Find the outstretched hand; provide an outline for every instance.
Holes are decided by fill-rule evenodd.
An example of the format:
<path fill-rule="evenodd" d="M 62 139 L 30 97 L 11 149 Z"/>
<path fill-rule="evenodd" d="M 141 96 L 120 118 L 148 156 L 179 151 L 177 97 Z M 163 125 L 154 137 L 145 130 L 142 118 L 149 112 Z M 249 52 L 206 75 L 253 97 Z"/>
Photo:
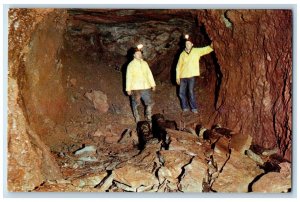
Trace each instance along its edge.
<path fill-rule="evenodd" d="M 213 42 L 212 41 L 210 45 L 212 49 L 213 48 L 214 48 Z"/>

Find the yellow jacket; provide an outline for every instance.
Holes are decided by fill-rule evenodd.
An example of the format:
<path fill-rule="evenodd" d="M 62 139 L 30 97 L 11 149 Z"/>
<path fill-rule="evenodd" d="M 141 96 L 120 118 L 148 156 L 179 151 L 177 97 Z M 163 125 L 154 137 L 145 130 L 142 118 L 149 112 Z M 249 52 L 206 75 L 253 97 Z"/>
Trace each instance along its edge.
<path fill-rule="evenodd" d="M 201 57 L 202 56 L 208 54 L 214 50 L 210 47 L 212 46 L 205 46 L 207 47 L 197 48 L 192 48 L 189 54 L 185 51 L 183 51 L 180 55 L 179 60 L 177 64 L 176 71 L 176 80 L 179 81 L 181 77 L 182 78 L 189 78 L 200 75 L 200 70 L 199 61 Z"/>
<path fill-rule="evenodd" d="M 142 59 L 141 60 L 137 59 L 134 58 L 129 64 L 127 68 L 126 79 L 126 91 L 137 90 L 149 89 L 156 86 L 152 73 L 147 62 Z"/>

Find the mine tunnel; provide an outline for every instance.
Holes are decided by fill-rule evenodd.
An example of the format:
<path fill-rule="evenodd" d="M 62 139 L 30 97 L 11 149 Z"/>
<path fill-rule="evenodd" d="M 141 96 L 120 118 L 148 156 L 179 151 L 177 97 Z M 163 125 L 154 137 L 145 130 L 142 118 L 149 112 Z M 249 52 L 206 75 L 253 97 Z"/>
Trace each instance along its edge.
<path fill-rule="evenodd" d="M 289 192 L 291 188 L 292 139 L 292 10 L 249 10 L 129 9 L 50 9 L 10 9 L 8 13 L 8 62 L 8 173 L 7 186 L 9 191 L 59 191 L 106 192 Z M 141 42 L 143 46 L 143 57 L 148 63 L 156 83 L 156 89 L 152 94 L 154 102 L 153 113 L 164 116 L 158 128 L 154 129 L 152 123 L 148 127 L 150 136 L 146 138 L 143 147 L 139 147 L 139 130 L 133 116 L 129 97 L 125 91 L 126 69 L 133 56 L 131 49 Z M 200 76 L 196 77 L 195 92 L 199 114 L 183 113 L 178 95 L 178 86 L 175 81 L 176 67 L 180 54 L 184 49 L 183 34 L 192 35 L 194 47 L 204 47 L 213 43 L 213 52 L 200 58 Z M 152 133 L 157 130 L 165 135 L 168 142 L 163 142 Z M 264 183 L 273 184 L 267 188 Z M 167 123 L 175 123 L 170 128 Z M 143 106 L 138 109 L 143 113 Z"/>

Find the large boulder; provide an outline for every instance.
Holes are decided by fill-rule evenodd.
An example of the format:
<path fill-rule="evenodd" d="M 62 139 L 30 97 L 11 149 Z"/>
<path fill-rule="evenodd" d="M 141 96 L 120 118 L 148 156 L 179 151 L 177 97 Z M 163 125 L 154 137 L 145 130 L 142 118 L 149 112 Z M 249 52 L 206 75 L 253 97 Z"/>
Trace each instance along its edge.
<path fill-rule="evenodd" d="M 138 188 L 145 187 L 150 188 L 154 186 L 154 185 L 158 186 L 159 183 L 157 178 L 151 173 L 138 167 L 130 165 L 128 165 L 121 168 L 114 170 L 114 182 L 115 180 L 119 184 L 120 188 L 131 191 L 137 191 Z"/>
<path fill-rule="evenodd" d="M 255 177 L 263 173 L 264 171 L 258 167 L 256 163 L 245 155 L 243 155 L 233 150 L 230 155 L 221 155 L 217 153 L 214 154 L 214 158 L 218 168 L 219 172 L 218 176 L 213 184 L 212 189 L 218 192 L 226 192 L 239 193 L 248 192 L 249 184 L 253 181 Z"/>
<path fill-rule="evenodd" d="M 203 179 L 206 179 L 207 175 L 207 165 L 205 161 L 201 158 L 197 157 L 194 157 L 191 163 L 184 167 L 185 171 L 184 174 L 181 179 L 180 184 L 180 190 L 184 192 L 202 192 L 203 190 Z"/>
<path fill-rule="evenodd" d="M 291 191 L 292 186 L 291 173 L 291 164 L 286 162 L 284 163 L 279 164 L 280 168 L 280 172 L 270 172 L 262 176 L 258 181 L 253 184 L 252 189 L 253 192 L 274 193 L 278 193 L 287 192 Z"/>
<path fill-rule="evenodd" d="M 91 92 L 88 92 L 84 95 L 91 101 L 92 101 L 95 108 L 96 109 L 101 113 L 106 113 L 108 110 L 109 106 L 107 102 L 107 98 L 106 94 L 101 91 L 92 90 Z"/>

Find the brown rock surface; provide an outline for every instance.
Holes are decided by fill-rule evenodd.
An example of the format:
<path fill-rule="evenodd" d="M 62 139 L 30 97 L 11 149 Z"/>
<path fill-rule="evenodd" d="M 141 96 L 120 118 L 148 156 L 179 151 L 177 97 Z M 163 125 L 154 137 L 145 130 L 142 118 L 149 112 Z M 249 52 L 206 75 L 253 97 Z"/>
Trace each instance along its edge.
<path fill-rule="evenodd" d="M 106 113 L 109 107 L 109 106 L 107 102 L 107 97 L 103 92 L 94 90 L 92 92 L 88 92 L 84 95 L 91 101 L 92 101 L 95 108 L 96 109 L 101 113 Z"/>
<path fill-rule="evenodd" d="M 9 77 L 16 79 L 19 87 L 19 104 L 30 126 L 43 140 L 48 146 L 60 143 L 63 138 L 64 129 L 58 123 L 64 120 L 66 107 L 67 102 L 63 86 L 62 77 L 62 65 L 60 55 L 62 51 L 63 35 L 65 28 L 65 24 L 66 14 L 64 10 L 46 9 L 11 9 L 9 13 L 10 17 L 9 24 Z"/>
<path fill-rule="evenodd" d="M 254 183 L 252 188 L 253 192 L 273 193 L 277 193 L 288 192 L 290 191 L 292 186 L 291 183 L 292 183 L 291 178 L 291 164 L 289 163 L 282 163 L 278 165 L 281 167 L 279 174 L 278 172 L 270 172 L 262 176 L 258 181 Z"/>
<path fill-rule="evenodd" d="M 217 98 L 215 115 L 213 120 L 229 127 L 242 134 L 251 134 L 253 138 L 253 143 L 268 148 L 280 147 L 280 153 L 288 159 L 291 159 L 291 149 L 292 121 L 291 106 L 292 90 L 291 86 L 292 82 L 292 14 L 291 10 L 211 10 L 206 12 L 199 12 L 199 22 L 204 23 L 207 33 L 214 43 L 215 52 L 222 75 L 222 81 L 219 94 Z M 216 88 L 212 84 L 211 88 Z"/>
<path fill-rule="evenodd" d="M 31 82 L 36 82 L 28 78 L 24 78 L 24 66 L 28 60 L 28 55 L 31 54 L 29 47 L 30 47 L 31 36 L 32 32 L 40 26 L 53 10 L 54 9 L 15 9 L 10 11 L 9 32 L 10 37 L 9 44 L 9 66 L 10 68 L 8 98 L 9 99 L 8 128 L 8 186 L 8 191 L 28 191 L 32 190 L 48 179 L 60 179 L 62 176 L 59 168 L 49 149 L 40 138 L 35 131 L 31 129 L 28 123 L 32 119 L 26 115 L 25 110 L 29 110 L 30 106 L 25 109 L 24 106 L 23 88 Z M 42 105 L 39 105 L 39 110 L 43 110 Z M 37 111 L 35 110 L 32 115 L 34 115 Z M 46 115 L 51 116 L 51 114 Z"/>
<path fill-rule="evenodd" d="M 86 175 L 76 179 L 71 182 L 73 186 L 78 187 L 83 187 L 85 186 L 94 187 L 100 183 L 107 175 L 106 171 L 101 173 L 88 174 Z"/>
<path fill-rule="evenodd" d="M 240 192 L 238 193 L 244 192 L 248 192 L 248 187 L 255 177 L 264 172 L 258 167 L 256 163 L 255 163 L 250 159 L 246 156 L 233 151 L 230 156 L 229 160 L 226 163 L 227 156 L 223 155 L 215 154 L 214 158 L 217 163 L 219 172 L 224 164 L 225 164 L 222 171 L 214 183 L 212 187 L 214 191 L 221 192 L 235 192 L 233 193 Z"/>
<path fill-rule="evenodd" d="M 174 151 L 160 151 L 160 158 L 162 159 L 163 163 L 163 167 L 160 168 L 158 172 L 158 176 L 161 183 L 165 179 L 166 179 L 171 182 L 175 183 L 180 182 L 178 178 L 183 171 L 182 168 L 183 167 L 188 164 L 191 160 L 192 156 L 186 154 L 182 151 L 176 151 L 172 150 Z"/>
<path fill-rule="evenodd" d="M 184 167 L 185 171 L 184 175 L 181 180 L 180 183 L 180 190 L 184 192 L 202 192 L 203 190 L 203 179 L 205 179 L 207 175 L 207 165 L 205 161 L 202 160 L 204 159 L 199 158 L 195 157 L 197 158 L 193 158 L 192 162 L 188 165 Z"/>
<path fill-rule="evenodd" d="M 92 49 L 97 59 L 105 58 L 108 62 L 108 65 L 114 68 L 121 68 L 127 62 L 129 55 L 129 49 L 140 43 L 144 43 L 144 57 L 149 63 L 151 69 L 156 77 L 165 80 L 171 79 L 169 69 L 174 62 L 174 58 L 169 56 L 176 54 L 182 33 L 193 31 L 193 15 L 191 10 L 125 10 L 113 9 L 109 10 L 101 9 L 96 10 L 82 9 L 68 10 L 70 18 L 68 25 L 67 45 L 72 49 L 88 55 Z M 80 45 L 85 42 L 85 46 Z"/>
<path fill-rule="evenodd" d="M 180 132 L 175 130 L 169 129 L 167 129 L 168 135 L 170 136 L 171 142 L 169 146 L 169 150 L 180 150 L 185 152 L 191 155 L 196 155 L 201 156 L 203 155 L 205 151 L 211 145 L 209 145 L 205 143 L 199 138 L 189 133 L 180 131 Z"/>
<path fill-rule="evenodd" d="M 43 143 L 37 134 L 28 127 L 26 120 L 20 107 L 16 101 L 18 96 L 18 86 L 15 80 L 9 78 L 9 101 L 8 122 L 9 126 L 8 135 L 9 133 L 8 142 L 8 191 L 29 191 L 40 185 L 46 180 L 58 179 L 62 178 L 60 170 L 48 147 Z"/>
<path fill-rule="evenodd" d="M 114 170 L 114 176 L 115 174 L 114 180 L 122 184 L 129 186 L 134 190 L 138 190 L 136 189 L 143 186 L 149 187 L 148 186 L 158 185 L 158 181 L 156 177 L 151 173 L 150 173 L 145 170 L 140 169 L 139 167 L 129 165 L 118 169 Z"/>

